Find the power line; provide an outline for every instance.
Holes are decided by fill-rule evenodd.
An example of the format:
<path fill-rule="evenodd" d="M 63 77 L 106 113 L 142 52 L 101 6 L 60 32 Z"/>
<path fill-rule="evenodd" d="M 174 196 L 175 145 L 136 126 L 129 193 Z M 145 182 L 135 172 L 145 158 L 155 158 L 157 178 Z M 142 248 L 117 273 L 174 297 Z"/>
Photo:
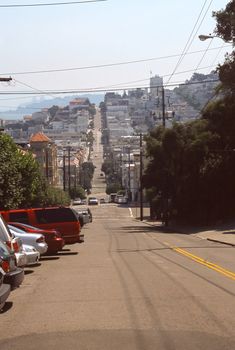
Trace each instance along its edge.
<path fill-rule="evenodd" d="M 87 89 L 55 90 L 45 90 L 41 92 L 25 92 L 21 91 L 7 92 L 0 92 L 0 95 L 41 95 L 54 94 L 52 95 L 61 94 L 71 94 L 82 93 L 103 92 L 111 92 L 115 91 L 132 90 L 137 88 L 142 89 L 149 88 L 149 84 L 148 86 L 144 85 L 146 86 L 130 87 L 132 86 L 128 87 L 123 88 L 123 87 L 112 89 Z M 202 84 L 206 83 L 219 82 L 219 79 L 214 79 L 210 80 L 206 80 L 198 82 L 190 82 L 179 83 L 181 82 L 176 83 L 161 85 L 156 85 L 150 87 L 154 88 L 171 87 L 180 86 L 191 85 Z"/>
<path fill-rule="evenodd" d="M 122 85 L 127 84 L 139 83 L 142 82 L 149 81 L 149 78 L 145 79 L 142 79 L 125 82 L 98 87 L 96 88 L 103 89 L 108 89 L 113 88 L 119 86 L 123 86 L 123 90 L 125 90 L 127 88 Z M 45 95 L 49 95 L 45 92 L 46 91 L 40 90 L 22 82 L 14 79 L 14 81 L 18 83 L 26 86 L 30 88 L 35 91 L 40 91 L 44 93 Z M 14 98 L 0 98 L 0 101 L 17 100 L 23 99 L 27 99 L 29 97 L 16 97 Z M 175 75 L 178 75 L 195 71 L 194 69 L 190 69 L 192 70 L 188 70 L 175 73 Z M 211 66 L 202 67 L 198 68 L 198 70 L 202 70 L 216 67 L 213 65 L 209 65 Z M 163 77 L 166 77 L 171 75 L 169 74 L 167 75 L 163 75 Z M 4 108 L 8 107 L 12 107 L 10 106 L 4 106 Z M 50 95 L 51 97 L 55 97 L 54 95 Z M 38 96 L 36 95 L 30 95 L 33 96 Z"/>
<path fill-rule="evenodd" d="M 222 46 L 221 46 L 216 55 L 212 62 L 212 65 L 214 65 L 218 58 L 222 50 L 225 45 L 224 45 Z"/>
<path fill-rule="evenodd" d="M 37 91 L 44 94 L 45 92 L 36 88 L 32 87 L 32 86 L 27 84 L 14 79 L 14 81 L 24 86 L 28 87 L 33 90 L 36 91 Z M 54 95 L 50 95 L 48 96 L 55 97 Z"/>
<path fill-rule="evenodd" d="M 182 52 L 181 56 L 176 65 L 173 71 L 171 76 L 168 80 L 168 84 L 176 71 L 183 60 L 188 51 L 192 44 L 200 28 L 211 5 L 213 1 L 214 0 L 211 0 L 207 9 L 196 31 L 193 36 L 193 33 L 198 23 L 205 6 L 208 0 L 206 0 L 203 5 L 201 10 L 199 14 L 195 24 L 191 32 L 187 42 Z"/>
<path fill-rule="evenodd" d="M 118 86 L 122 86 L 126 84 L 130 84 L 142 82 L 147 81 L 149 81 L 149 78 L 145 78 L 145 79 L 134 80 L 132 81 L 124 82 L 110 85 L 101 87 L 102 88 L 109 88 Z M 190 70 L 180 71 L 182 72 L 177 72 L 173 75 L 178 75 L 193 72 L 195 72 L 195 69 L 191 69 Z M 211 65 L 209 66 L 201 67 L 196 70 L 202 70 L 211 68 L 211 69 L 216 67 L 215 65 Z M 168 77 L 172 74 L 161 75 L 162 78 L 167 77 Z"/>
<path fill-rule="evenodd" d="M 12 72 L 0 73 L 0 75 L 16 75 L 37 74 L 42 74 L 47 73 L 62 72 L 80 70 L 92 69 L 110 67 L 117 66 L 126 65 L 145 62 L 159 60 L 177 57 L 178 57 L 182 54 L 175 54 L 171 55 L 156 57 L 144 59 L 127 61 L 117 62 L 97 65 L 87 66 L 76 67 L 64 68 L 56 69 L 40 70 L 30 71 L 16 72 Z M 198 53 L 206 51 L 204 50 L 198 50 L 196 51 L 188 52 L 187 55 L 195 54 Z M 221 48 L 221 46 L 219 47 L 211 48 L 210 51 L 216 50 Z M 226 45 L 225 48 L 230 46 L 231 45 Z"/>
<path fill-rule="evenodd" d="M 206 49 L 200 60 L 197 65 L 195 69 L 195 70 L 194 74 L 197 70 L 198 71 L 199 68 L 209 49 L 212 43 L 212 40 L 210 40 Z"/>
<path fill-rule="evenodd" d="M 60 2 L 44 3 L 26 4 L 20 4 L 4 5 L 0 5 L 0 8 L 12 8 L 27 7 L 31 7 L 48 6 L 52 6 L 67 5 L 84 4 L 89 3 L 102 2 L 109 1 L 107 0 L 89 0 L 85 1 L 78 1 Z"/>

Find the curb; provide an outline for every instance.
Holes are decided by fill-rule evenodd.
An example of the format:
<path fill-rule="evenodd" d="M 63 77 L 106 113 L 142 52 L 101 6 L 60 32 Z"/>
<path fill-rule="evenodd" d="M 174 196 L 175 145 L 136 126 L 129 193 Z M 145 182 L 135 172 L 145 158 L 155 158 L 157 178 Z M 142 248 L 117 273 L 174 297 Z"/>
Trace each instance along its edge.
<path fill-rule="evenodd" d="M 234 247 L 235 247 L 235 244 L 231 243 L 218 240 L 210 238 L 207 238 L 207 240 L 212 242 L 228 245 Z"/>
<path fill-rule="evenodd" d="M 164 229 L 169 232 L 170 231 L 175 231 L 177 233 L 186 234 L 184 235 L 189 235 L 189 234 L 179 229 L 177 229 L 170 227 L 158 226 L 156 224 L 144 221 L 142 221 L 149 225 L 155 227 L 157 229 L 162 229 L 166 228 Z M 232 246 L 230 247 L 235 247 L 235 244 L 233 243 L 226 242 L 219 240 L 211 238 L 206 238 L 206 240 L 213 242 L 222 244 Z M 203 238 L 196 236 L 198 238 L 203 239 Z"/>

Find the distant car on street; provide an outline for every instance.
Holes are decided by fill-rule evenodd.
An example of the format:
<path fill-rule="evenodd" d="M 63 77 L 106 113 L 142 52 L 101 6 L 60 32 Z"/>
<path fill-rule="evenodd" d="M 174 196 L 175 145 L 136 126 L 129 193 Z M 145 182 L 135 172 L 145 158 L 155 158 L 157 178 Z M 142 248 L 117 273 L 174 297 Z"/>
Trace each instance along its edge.
<path fill-rule="evenodd" d="M 98 205 L 98 199 L 95 197 L 89 197 L 88 200 L 88 205 Z"/>
<path fill-rule="evenodd" d="M 128 198 L 125 196 L 121 195 L 117 195 L 115 199 L 115 202 L 119 204 L 127 204 L 128 202 Z"/>
<path fill-rule="evenodd" d="M 74 198 L 73 205 L 81 205 L 82 204 L 82 200 L 79 198 L 75 199 Z"/>
<path fill-rule="evenodd" d="M 105 198 L 100 198 L 100 204 L 102 204 L 106 203 Z"/>

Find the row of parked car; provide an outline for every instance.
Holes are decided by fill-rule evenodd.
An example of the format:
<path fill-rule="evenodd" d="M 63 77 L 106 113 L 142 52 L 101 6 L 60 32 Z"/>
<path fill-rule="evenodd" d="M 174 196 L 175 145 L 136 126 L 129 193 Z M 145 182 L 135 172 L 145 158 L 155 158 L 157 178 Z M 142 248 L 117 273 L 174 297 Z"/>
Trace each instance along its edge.
<path fill-rule="evenodd" d="M 41 208 L 23 209 L 3 211 L 0 212 L 0 310 L 2 309 L 10 293 L 10 291 L 20 286 L 24 278 L 24 267 L 37 264 L 41 256 L 46 254 L 53 255 L 62 250 L 65 244 L 81 243 L 84 242 L 84 235 L 81 234 L 81 228 L 85 224 L 92 221 L 92 216 L 90 210 L 84 208 L 78 211 L 68 207 L 51 207 L 47 208 Z"/>

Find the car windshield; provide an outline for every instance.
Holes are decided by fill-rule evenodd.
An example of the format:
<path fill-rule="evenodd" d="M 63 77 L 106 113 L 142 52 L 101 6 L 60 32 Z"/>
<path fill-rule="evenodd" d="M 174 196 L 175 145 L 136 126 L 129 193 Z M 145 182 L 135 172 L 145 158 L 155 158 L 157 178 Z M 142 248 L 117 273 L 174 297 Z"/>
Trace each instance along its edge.
<path fill-rule="evenodd" d="M 17 222 L 15 223 L 11 223 L 12 227 L 13 225 L 15 229 L 15 224 L 18 225 L 22 225 L 22 227 L 31 228 L 29 229 L 37 230 L 41 230 L 33 226 L 26 224 L 22 224 Z"/>
<path fill-rule="evenodd" d="M 0 256 L 5 257 L 9 255 L 9 250 L 5 244 L 0 240 Z"/>
<path fill-rule="evenodd" d="M 22 230 L 16 227 L 11 225 L 12 224 L 8 224 L 8 226 L 12 232 L 16 232 L 21 234 L 25 234 L 25 231 Z"/>
<path fill-rule="evenodd" d="M 7 224 L 6 224 L 4 220 L 0 215 L 0 239 L 4 240 L 2 241 L 7 241 L 9 240 L 9 236 L 12 237 L 12 235 L 9 229 Z"/>

